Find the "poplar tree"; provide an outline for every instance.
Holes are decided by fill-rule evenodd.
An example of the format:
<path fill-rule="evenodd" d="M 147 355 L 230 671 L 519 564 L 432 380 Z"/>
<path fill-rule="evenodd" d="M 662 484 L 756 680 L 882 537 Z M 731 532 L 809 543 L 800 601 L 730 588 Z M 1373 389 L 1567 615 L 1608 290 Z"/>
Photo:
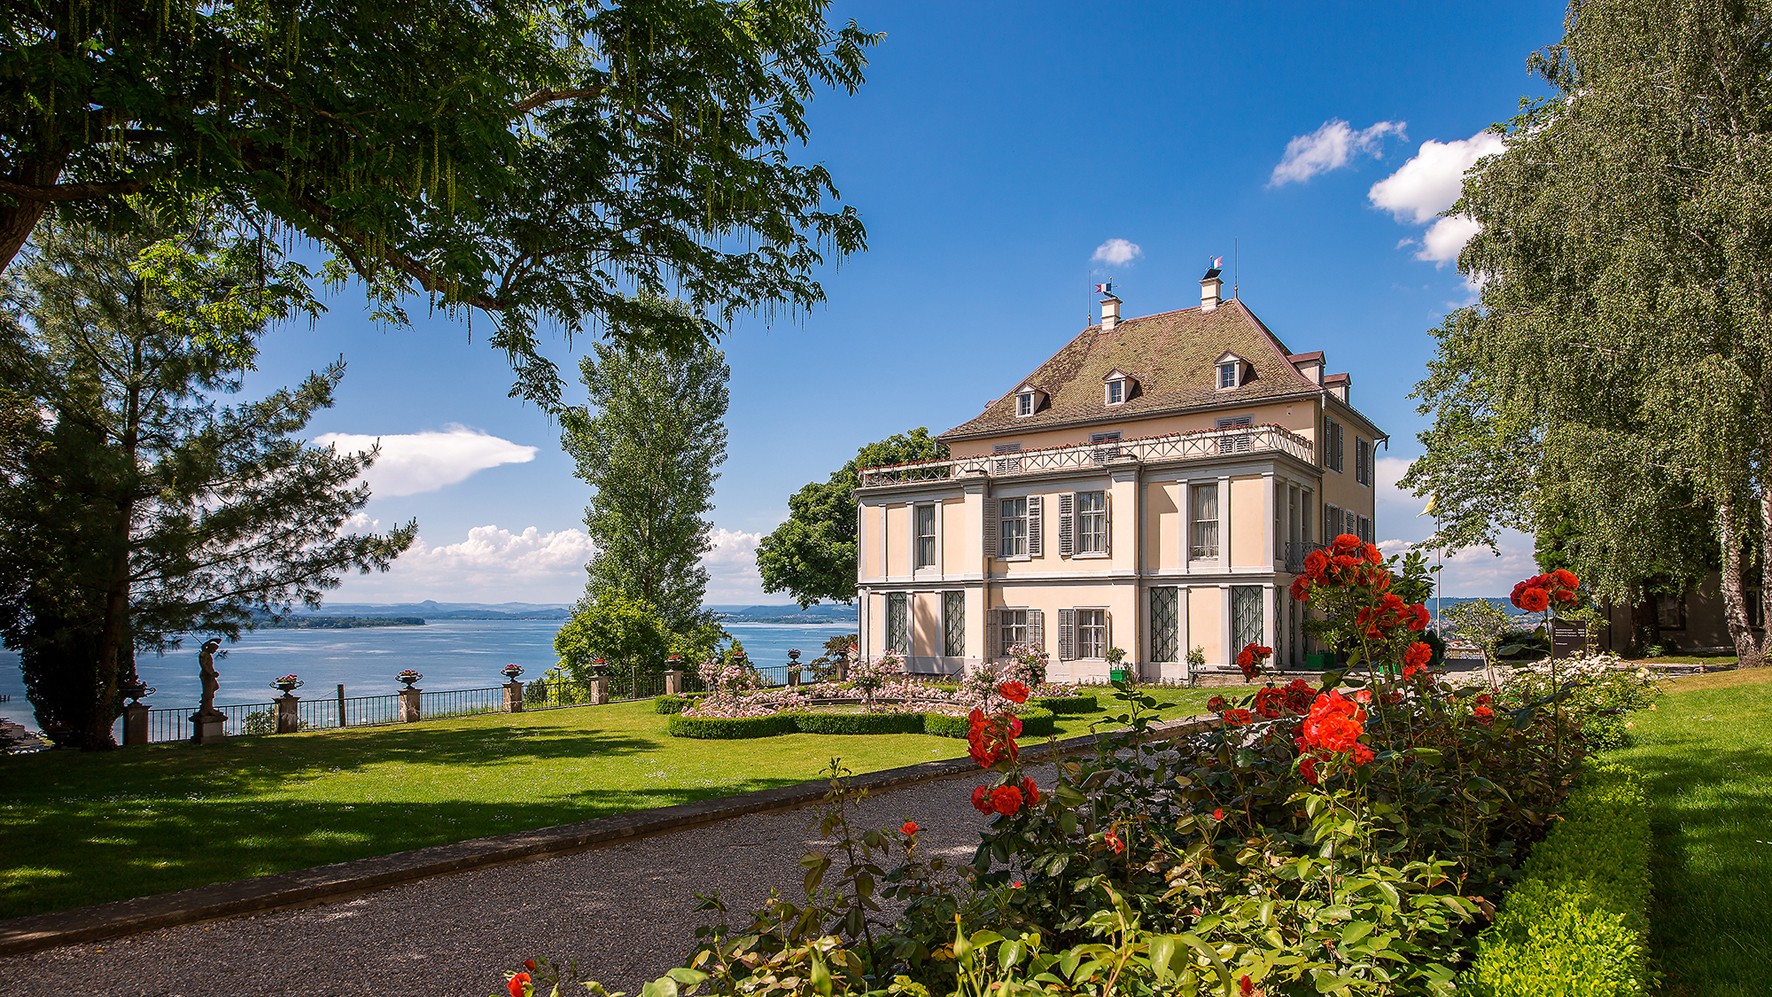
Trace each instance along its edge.
<path fill-rule="evenodd" d="M 383 569 L 414 540 L 415 523 L 382 534 L 345 532 L 346 522 L 370 497 L 359 477 L 375 456 L 308 446 L 298 436 L 314 413 L 331 404 L 342 362 L 258 401 L 232 401 L 269 325 L 315 311 L 304 268 L 281 259 L 273 238 L 210 204 L 187 209 L 142 204 L 138 223 L 125 235 L 58 218 L 40 225 L 22 264 L 7 275 L 0 339 L 0 381 L 30 403 L 32 419 L 8 421 L 8 463 L 0 498 L 0 633 L 20 654 L 28 692 L 44 730 L 87 749 L 115 746 L 109 729 L 120 710 L 119 682 L 133 677 L 136 651 L 167 651 L 193 632 L 233 639 L 260 614 L 281 615 L 297 601 L 313 607 L 345 571 Z"/>
<path fill-rule="evenodd" d="M 536 350 L 539 330 L 609 327 L 682 346 L 707 326 L 626 294 L 633 288 L 681 296 L 724 323 L 742 310 L 805 310 L 824 298 L 814 274 L 829 253 L 839 258 L 865 248 L 865 229 L 825 168 L 798 155 L 809 139 L 808 104 L 824 88 L 852 93 L 862 84 L 866 50 L 879 36 L 827 22 L 828 0 L 500 0 L 322 0 L 269 4 L 204 0 L 16 0 L 0 19 L 0 270 L 12 260 L 51 204 L 124 223 L 136 216 L 128 194 L 215 191 L 241 211 L 273 218 L 330 254 L 329 275 L 361 277 L 384 317 L 403 320 L 403 297 L 423 294 L 433 306 L 492 317 L 491 345 L 508 353 L 517 374 L 516 392 L 552 405 L 561 387 L 554 366 Z"/>
<path fill-rule="evenodd" d="M 1600 594 L 1622 602 L 1636 598 L 1646 577 L 1689 579 L 1719 563 L 1728 630 L 1743 665 L 1762 664 L 1772 647 L 1749 626 L 1750 583 L 1772 560 L 1772 7 L 1765 2 L 1586 0 L 1571 5 L 1562 42 L 1533 57 L 1532 65 L 1557 91 L 1506 125 L 1506 149 L 1475 166 L 1453 211 L 1481 223 L 1458 265 L 1480 285 L 1480 304 L 1452 314 L 1440 328 L 1438 355 L 1416 393 L 1435 422 L 1405 483 L 1436 494 L 1448 542 L 1492 541 L 1497 525 L 1541 528 L 1561 519 L 1569 559 Z M 1761 586 L 1761 619 L 1772 617 L 1772 586 Z"/>
<path fill-rule="evenodd" d="M 702 340 L 683 350 L 648 349 L 636 344 L 643 334 L 598 342 L 580 366 L 589 405 L 568 410 L 562 417 L 562 446 L 577 462 L 577 475 L 594 489 L 584 520 L 596 552 L 588 565 L 587 601 L 611 591 L 652 608 L 671 632 L 686 633 L 706 622 L 701 606 L 709 575 L 700 559 L 711 548 L 709 512 L 718 468 L 725 461 L 729 370 L 720 349 Z M 664 306 L 682 318 L 692 317 L 686 305 Z"/>

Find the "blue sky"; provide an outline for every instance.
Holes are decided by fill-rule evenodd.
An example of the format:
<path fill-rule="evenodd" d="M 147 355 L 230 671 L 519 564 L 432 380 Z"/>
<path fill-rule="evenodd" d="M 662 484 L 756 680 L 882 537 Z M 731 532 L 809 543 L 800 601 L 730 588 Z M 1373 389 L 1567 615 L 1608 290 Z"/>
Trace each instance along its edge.
<path fill-rule="evenodd" d="M 922 424 L 938 432 L 967 419 L 1076 333 L 1095 302 L 1089 286 L 1112 275 L 1130 316 L 1197 305 L 1200 273 L 1210 256 L 1238 254 L 1240 295 L 1294 351 L 1325 350 L 1332 370 L 1352 373 L 1354 402 L 1393 436 L 1380 464 L 1379 533 L 1393 550 L 1430 532 L 1417 500 L 1389 486 L 1414 455 L 1422 423 L 1407 395 L 1431 354 L 1430 328 L 1471 293 L 1450 262 L 1467 233 L 1459 220 L 1434 217 L 1451 203 L 1462 168 L 1495 142 L 1481 133 L 1544 88 L 1523 67 L 1528 53 L 1559 38 L 1564 8 L 1547 2 L 1491 5 L 919 3 L 838 2 L 833 14 L 886 33 L 858 95 L 821 94 L 812 107 L 813 140 L 804 157 L 825 163 L 868 226 L 870 250 L 823 273 L 829 303 L 798 319 L 741 319 L 724 343 L 732 370 L 729 456 L 717 488 L 709 602 L 786 601 L 759 590 L 754 543 L 785 517 L 787 495 L 845 462 L 860 444 Z M 572 601 L 590 550 L 580 523 L 588 492 L 559 448 L 557 427 L 534 408 L 508 398 L 509 368 L 485 342 L 491 323 L 415 312 L 413 327 L 388 330 L 369 323 L 358 295 L 345 291 L 318 324 L 280 330 L 268 337 L 251 390 L 288 382 L 342 354 L 350 366 L 336 406 L 314 420 L 312 433 L 384 440 L 368 521 L 419 519 L 421 542 L 386 575 L 347 579 L 333 601 Z M 1499 560 L 1483 550 L 1453 557 L 1444 574 L 1447 595 L 1497 595 L 1530 568 L 1529 541 L 1510 537 Z M 548 346 L 569 376 L 589 339 Z"/>

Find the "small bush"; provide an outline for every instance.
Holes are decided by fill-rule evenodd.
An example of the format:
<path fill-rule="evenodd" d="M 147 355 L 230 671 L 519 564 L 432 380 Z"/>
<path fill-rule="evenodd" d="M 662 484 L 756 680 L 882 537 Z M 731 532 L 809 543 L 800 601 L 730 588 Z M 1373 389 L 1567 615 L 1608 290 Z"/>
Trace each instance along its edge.
<path fill-rule="evenodd" d="M 789 714 L 775 714 L 758 717 L 721 718 L 717 717 L 690 717 L 677 714 L 668 716 L 666 731 L 672 736 L 703 739 L 738 739 L 764 737 L 792 733 L 796 730 L 795 717 Z"/>
<path fill-rule="evenodd" d="M 921 733 L 924 729 L 923 715 L 916 713 L 857 713 L 808 712 L 792 714 L 796 730 L 804 733 L 846 735 L 908 733 Z"/>
<path fill-rule="evenodd" d="M 936 736 L 959 738 L 967 737 L 969 722 L 967 716 L 952 716 L 935 713 L 927 713 L 922 715 L 924 733 Z"/>
<path fill-rule="evenodd" d="M 672 715 L 679 714 L 692 701 L 689 697 L 681 695 L 662 695 L 654 699 L 654 712 L 663 715 Z"/>
<path fill-rule="evenodd" d="M 1562 810 L 1562 819 L 1526 861 L 1524 878 L 1508 893 L 1493 926 L 1481 936 L 1469 979 L 1475 992 L 1490 997 L 1547 997 L 1554 994 L 1590 997 L 1639 997 L 1649 991 L 1645 931 L 1650 892 L 1648 807 L 1640 780 L 1630 770 L 1614 765 L 1592 764 Z"/>
<path fill-rule="evenodd" d="M 1029 705 L 1050 711 L 1055 714 L 1078 714 L 1098 711 L 1099 707 L 1097 695 L 1090 693 L 1079 693 L 1071 696 L 1038 697 L 1029 700 Z"/>

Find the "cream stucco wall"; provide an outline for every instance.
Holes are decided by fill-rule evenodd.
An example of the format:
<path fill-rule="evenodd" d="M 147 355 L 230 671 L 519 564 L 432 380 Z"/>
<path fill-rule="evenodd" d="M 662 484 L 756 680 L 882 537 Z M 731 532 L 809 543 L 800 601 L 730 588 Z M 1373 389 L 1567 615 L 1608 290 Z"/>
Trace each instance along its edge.
<path fill-rule="evenodd" d="M 1230 480 L 1230 501 L 1232 509 L 1229 535 L 1230 551 L 1230 564 L 1234 567 L 1256 567 L 1272 564 L 1271 517 L 1265 504 L 1267 492 L 1267 479 L 1261 476 L 1237 476 Z"/>
<path fill-rule="evenodd" d="M 1167 571 L 1180 569 L 1182 565 L 1182 547 L 1186 524 L 1181 505 L 1181 485 L 1176 482 L 1151 482 L 1144 485 L 1144 565 L 1147 570 Z"/>
<path fill-rule="evenodd" d="M 883 540 L 886 565 L 886 574 L 890 577 L 900 577 L 909 576 L 911 572 L 911 506 L 903 502 L 886 506 L 886 526 Z"/>
<path fill-rule="evenodd" d="M 1223 633 L 1226 607 L 1223 590 L 1216 586 L 1196 586 L 1186 590 L 1187 622 L 1185 638 L 1183 642 L 1183 656 L 1194 647 L 1202 647 L 1208 665 L 1229 663 L 1224 648 Z"/>
<path fill-rule="evenodd" d="M 982 540 L 976 511 L 969 509 L 963 497 L 942 501 L 939 511 L 941 522 L 941 563 L 944 574 L 951 576 L 979 573 L 980 569 L 980 547 Z"/>

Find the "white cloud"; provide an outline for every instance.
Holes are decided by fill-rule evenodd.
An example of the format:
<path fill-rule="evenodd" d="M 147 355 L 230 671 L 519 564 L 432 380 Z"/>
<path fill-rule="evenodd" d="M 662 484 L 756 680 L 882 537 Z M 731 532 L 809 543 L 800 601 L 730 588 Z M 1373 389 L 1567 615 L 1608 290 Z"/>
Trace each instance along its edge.
<path fill-rule="evenodd" d="M 453 423 L 442 430 L 380 436 L 334 433 L 324 434 L 314 441 L 319 446 L 334 446 L 341 451 L 365 451 L 379 443 L 382 449 L 376 462 L 364 475 L 375 497 L 403 496 L 435 491 L 462 481 L 477 472 L 502 465 L 532 462 L 538 448 L 522 445 Z"/>
<path fill-rule="evenodd" d="M 572 603 L 582 594 L 586 578 L 584 568 L 596 551 L 590 537 L 581 529 L 544 531 L 532 526 L 516 532 L 494 525 L 473 526 L 461 540 L 433 544 L 421 535 L 387 573 L 347 577 L 331 602 L 400 602 L 433 599 L 438 601 Z M 755 562 L 756 547 L 765 534 L 716 528 L 710 535 L 714 547 L 702 559 L 711 576 L 705 600 L 712 603 L 753 603 L 785 600 L 780 596 L 765 596 Z M 359 530 L 380 525 L 359 514 L 346 525 Z"/>
<path fill-rule="evenodd" d="M 1280 163 L 1276 165 L 1270 177 L 1269 186 L 1275 187 L 1294 182 L 1306 182 L 1318 174 L 1344 167 L 1357 155 L 1377 157 L 1382 154 L 1382 140 L 1388 135 L 1404 136 L 1405 122 L 1380 121 L 1364 129 L 1353 129 L 1346 120 L 1332 119 L 1310 134 L 1293 137 L 1289 142 Z"/>
<path fill-rule="evenodd" d="M 1373 185 L 1368 194 L 1371 203 L 1407 224 L 1430 225 L 1421 236 L 1415 258 L 1441 265 L 1454 261 L 1466 243 L 1479 229 L 1477 222 L 1465 217 L 1441 217 L 1441 213 L 1452 207 L 1461 194 L 1464 175 L 1479 158 L 1501 152 L 1505 145 L 1499 135 L 1486 132 L 1461 140 L 1442 142 L 1431 140 L 1422 143 L 1416 155 L 1388 177 Z"/>
<path fill-rule="evenodd" d="M 1443 596 L 1504 596 L 1519 579 L 1537 573 L 1531 537 L 1508 529 L 1497 537 L 1498 554 L 1491 553 L 1487 547 L 1466 548 L 1444 556 L 1439 577 Z M 1377 544 L 1387 556 L 1403 553 L 1425 540 L 1434 530 L 1433 517 L 1421 515 L 1427 500 L 1404 491 L 1397 484 L 1411 462 L 1403 458 L 1386 456 L 1375 460 L 1377 510 L 1375 516 L 1379 528 L 1390 538 Z"/>
<path fill-rule="evenodd" d="M 1142 248 L 1129 240 L 1117 237 L 1106 240 L 1095 249 L 1091 257 L 1092 261 L 1112 266 L 1121 266 L 1129 263 L 1142 255 Z"/>

